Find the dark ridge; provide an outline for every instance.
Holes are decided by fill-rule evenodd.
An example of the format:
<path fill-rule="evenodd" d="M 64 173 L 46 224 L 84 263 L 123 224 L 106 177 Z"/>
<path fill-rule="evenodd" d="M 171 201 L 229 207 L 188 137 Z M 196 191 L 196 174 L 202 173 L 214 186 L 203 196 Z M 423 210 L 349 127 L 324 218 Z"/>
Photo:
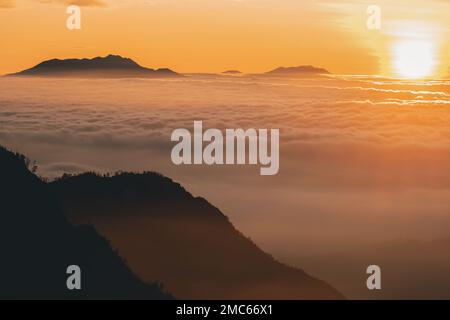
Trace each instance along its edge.
<path fill-rule="evenodd" d="M 136 174 L 132 173 L 120 173 L 102 176 L 91 173 L 74 176 L 66 176 L 51 183 L 50 187 L 57 198 L 58 197 L 66 215 L 74 223 L 92 223 L 102 235 L 109 239 L 125 258 L 135 272 L 147 282 L 157 278 L 164 283 L 165 287 L 177 297 L 184 299 L 341 299 L 344 297 L 329 285 L 308 275 L 302 270 L 283 265 L 261 250 L 249 239 L 236 230 L 227 217 L 203 198 L 194 197 L 178 184 L 163 176 L 155 173 Z M 152 257 L 159 257 L 155 261 Z"/>
<path fill-rule="evenodd" d="M 163 292 L 159 284 L 146 284 L 136 277 L 106 239 L 98 235 L 94 227 L 85 225 L 75 226 L 67 221 L 56 200 L 52 195 L 47 184 L 42 181 L 29 170 L 30 161 L 22 155 L 12 153 L 0 146 L 0 191 L 1 197 L 0 208 L 0 250 L 1 254 L 0 273 L 0 299 L 170 299 L 171 296 Z M 81 290 L 69 291 L 66 285 L 67 277 L 66 270 L 69 265 L 78 265 L 81 269 Z"/>

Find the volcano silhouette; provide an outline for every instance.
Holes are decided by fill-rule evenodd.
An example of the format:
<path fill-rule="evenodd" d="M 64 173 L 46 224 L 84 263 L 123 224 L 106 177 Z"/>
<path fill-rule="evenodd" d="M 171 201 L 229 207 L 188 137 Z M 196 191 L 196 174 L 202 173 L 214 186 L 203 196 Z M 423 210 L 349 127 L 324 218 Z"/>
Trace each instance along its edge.
<path fill-rule="evenodd" d="M 131 59 L 122 57 L 117 55 L 109 55 L 105 57 L 98 57 L 91 59 L 64 59 L 66 60 L 54 59 L 45 61 L 29 69 L 8 75 L 9 76 L 29 76 L 52 77 L 67 77 L 90 78 L 153 78 L 180 77 L 181 75 L 167 68 L 155 69 L 146 68 L 141 66 Z"/>

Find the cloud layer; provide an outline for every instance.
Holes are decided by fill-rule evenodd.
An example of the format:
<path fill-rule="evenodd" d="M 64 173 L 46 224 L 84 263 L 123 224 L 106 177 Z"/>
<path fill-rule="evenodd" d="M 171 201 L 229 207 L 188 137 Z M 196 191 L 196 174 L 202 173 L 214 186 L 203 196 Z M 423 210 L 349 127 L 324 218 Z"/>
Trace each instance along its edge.
<path fill-rule="evenodd" d="M 25 153 L 38 161 L 40 174 L 53 177 L 64 172 L 134 170 L 156 170 L 180 181 L 196 194 L 204 196 L 225 211 L 240 228 L 260 243 L 301 246 L 313 242 L 327 248 L 356 241 L 375 241 L 381 232 L 384 238 L 437 236 L 448 232 L 450 205 L 450 85 L 446 81 L 426 83 L 350 77 L 298 80 L 209 77 L 196 76 L 179 80 L 76 80 L 0 79 L 0 143 Z M 203 120 L 204 126 L 218 128 L 281 128 L 280 174 L 269 178 L 260 177 L 256 167 L 176 167 L 170 163 L 170 133 L 177 128 L 192 128 L 193 120 Z"/>

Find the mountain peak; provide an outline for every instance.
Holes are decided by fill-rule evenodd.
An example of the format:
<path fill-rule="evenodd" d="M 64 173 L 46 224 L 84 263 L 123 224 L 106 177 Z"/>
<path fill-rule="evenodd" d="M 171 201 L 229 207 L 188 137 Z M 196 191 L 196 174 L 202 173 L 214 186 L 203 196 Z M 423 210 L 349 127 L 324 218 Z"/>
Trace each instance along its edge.
<path fill-rule="evenodd" d="M 242 72 L 238 70 L 227 70 L 221 73 L 229 75 L 235 75 L 242 74 Z"/>
<path fill-rule="evenodd" d="M 264 74 L 269 75 L 282 76 L 297 75 L 311 75 L 330 74 L 330 73 L 327 69 L 315 67 L 311 65 L 301 65 L 303 66 L 289 67 L 279 67 Z"/>
<path fill-rule="evenodd" d="M 131 77 L 152 78 L 171 77 L 180 76 L 179 74 L 167 68 L 158 69 L 156 70 L 144 67 L 140 65 L 133 60 L 129 58 L 118 55 L 109 54 L 109 55 L 102 57 L 75 59 L 52 59 L 44 61 L 29 69 L 10 75 L 11 76 L 40 76 L 49 77 L 54 76 L 58 77 L 101 78 L 124 78 Z"/>

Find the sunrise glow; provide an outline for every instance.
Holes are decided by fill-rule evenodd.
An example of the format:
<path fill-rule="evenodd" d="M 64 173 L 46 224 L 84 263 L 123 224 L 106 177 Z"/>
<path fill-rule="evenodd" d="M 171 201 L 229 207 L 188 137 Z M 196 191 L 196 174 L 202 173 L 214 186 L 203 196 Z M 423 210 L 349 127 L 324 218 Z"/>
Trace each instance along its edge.
<path fill-rule="evenodd" d="M 435 50 L 432 42 L 421 40 L 404 40 L 394 44 L 393 49 L 393 65 L 396 75 L 397 75 L 403 78 L 412 79 L 416 79 L 428 77 L 433 75 L 434 69 L 436 64 L 435 57 Z"/>

